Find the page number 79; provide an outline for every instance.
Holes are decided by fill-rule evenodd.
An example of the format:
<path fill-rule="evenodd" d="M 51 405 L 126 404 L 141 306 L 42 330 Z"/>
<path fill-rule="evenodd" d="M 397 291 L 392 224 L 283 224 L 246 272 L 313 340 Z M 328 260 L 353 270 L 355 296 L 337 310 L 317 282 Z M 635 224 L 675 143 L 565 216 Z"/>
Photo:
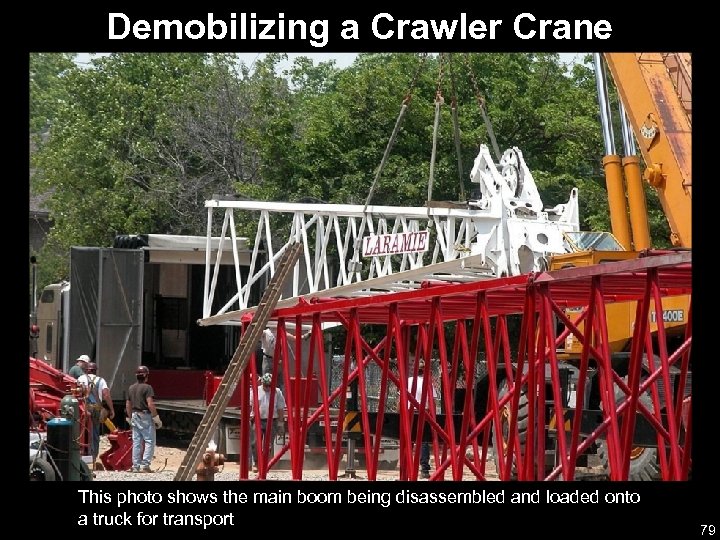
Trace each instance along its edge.
<path fill-rule="evenodd" d="M 711 525 L 703 524 L 699 526 L 701 526 L 701 535 L 707 535 L 711 536 L 716 534 L 716 529 L 715 525 Z"/>

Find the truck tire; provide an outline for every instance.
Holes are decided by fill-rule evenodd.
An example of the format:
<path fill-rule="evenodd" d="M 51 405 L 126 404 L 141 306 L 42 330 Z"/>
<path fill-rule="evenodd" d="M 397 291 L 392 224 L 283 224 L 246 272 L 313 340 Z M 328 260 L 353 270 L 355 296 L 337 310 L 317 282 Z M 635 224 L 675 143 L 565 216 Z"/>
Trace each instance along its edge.
<path fill-rule="evenodd" d="M 628 478 L 629 481 L 655 481 L 661 479 L 657 452 L 657 448 L 639 447 L 633 447 L 630 453 L 630 464 Z M 609 471 L 609 467 L 608 446 L 605 439 L 598 440 L 598 457 L 605 471 Z M 653 405 L 650 395 L 646 392 L 640 396 L 640 400 L 645 406 L 651 410 Z M 616 404 L 624 400 L 626 396 L 622 390 L 614 383 Z M 602 410 L 602 402 L 600 407 Z"/>
<path fill-rule="evenodd" d="M 56 474 L 54 469 L 50 463 L 42 457 L 38 457 L 37 459 L 30 459 L 29 480 L 32 481 L 56 481 Z"/>
<path fill-rule="evenodd" d="M 495 444 L 495 432 L 494 427 L 492 432 L 493 448 L 493 454 L 496 470 L 499 472 L 501 466 L 500 455 L 506 456 L 507 452 L 507 445 L 511 420 L 509 402 L 500 412 L 501 420 L 501 427 L 502 439 L 499 444 Z M 517 427 L 521 453 L 523 457 L 526 455 L 527 434 L 529 425 L 528 410 L 528 401 L 526 389 L 521 389 L 521 392 L 518 404 L 518 410 Z M 554 451 L 546 446 L 545 451 L 545 461 L 542 475 L 546 476 L 554 469 Z M 508 383 L 505 379 L 501 384 L 498 393 L 498 399 L 504 397 L 509 391 Z M 514 456 L 509 480 L 517 480 L 517 468 L 516 457 Z M 547 428 L 535 428 L 535 437 L 544 436 Z M 532 452 L 536 452 L 536 445 L 533 445 Z"/>
<path fill-rule="evenodd" d="M 493 453 L 496 469 L 499 475 L 501 467 L 501 461 L 500 456 L 507 456 L 507 446 L 511 421 L 510 410 L 510 406 L 506 404 L 500 412 L 501 420 L 501 424 L 500 428 L 502 435 L 501 441 L 495 441 L 496 433 L 494 427 L 492 431 L 493 449 Z M 517 426 L 520 445 L 524 455 L 524 452 L 527 437 L 528 419 L 528 401 L 526 393 L 523 390 L 519 398 Z M 502 398 L 509 393 L 509 387 L 507 379 L 501 383 L 498 393 L 498 399 Z M 511 479 L 517 479 L 517 468 L 516 459 L 514 456 L 511 471 Z"/>

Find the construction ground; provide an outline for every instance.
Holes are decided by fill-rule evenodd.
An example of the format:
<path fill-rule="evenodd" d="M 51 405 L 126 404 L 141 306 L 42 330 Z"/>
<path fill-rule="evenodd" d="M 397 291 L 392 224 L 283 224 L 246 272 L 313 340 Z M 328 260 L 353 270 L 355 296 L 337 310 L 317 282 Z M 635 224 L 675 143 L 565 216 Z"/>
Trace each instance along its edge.
<path fill-rule="evenodd" d="M 174 438 L 159 437 L 152 466 L 156 473 L 148 474 L 139 474 L 126 471 L 109 471 L 99 470 L 95 471 L 95 481 L 172 481 L 186 453 L 187 441 Z M 230 461 L 222 466 L 220 472 L 215 475 L 215 481 L 239 481 L 239 463 Z M 317 464 L 315 467 L 307 467 L 303 469 L 303 481 L 330 481 L 327 468 Z M 291 469 L 276 465 L 267 475 L 267 480 L 292 480 Z M 400 481 L 399 469 L 397 467 L 391 470 L 377 470 L 377 481 Z M 585 472 L 587 480 L 607 480 L 607 475 L 600 465 L 594 465 Z M 357 468 L 354 477 L 350 475 L 338 477 L 338 481 L 366 481 L 367 477 L 363 469 Z M 486 468 L 486 480 L 491 481 L 500 481 L 491 459 Z M 110 446 L 105 435 L 101 440 L 100 453 L 104 452 Z M 463 481 L 477 481 L 476 477 L 468 470 L 463 477 Z M 345 469 L 346 463 L 344 459 L 341 463 L 341 470 Z M 431 456 L 431 467 L 434 467 L 434 461 Z M 250 479 L 257 475 L 250 474 Z"/>

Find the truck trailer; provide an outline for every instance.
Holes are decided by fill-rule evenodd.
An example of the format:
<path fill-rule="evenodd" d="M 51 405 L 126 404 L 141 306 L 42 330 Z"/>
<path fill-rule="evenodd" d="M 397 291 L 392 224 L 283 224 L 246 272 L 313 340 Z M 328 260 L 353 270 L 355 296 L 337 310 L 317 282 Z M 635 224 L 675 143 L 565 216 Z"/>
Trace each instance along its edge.
<path fill-rule="evenodd" d="M 222 374 L 234 351 L 238 338 L 238 329 L 230 326 L 200 327 L 195 322 L 202 314 L 206 256 L 216 257 L 219 239 L 213 238 L 208 252 L 206 237 L 150 234 L 116 236 L 112 247 L 72 247 L 70 253 L 70 279 L 43 287 L 37 306 L 37 358 L 66 373 L 80 355 L 87 354 L 98 366 L 98 374 L 107 380 L 117 411 L 123 411 L 127 389 L 135 380 L 135 371 L 140 364 L 152 368 L 152 383 L 161 409 L 178 410 L 172 403 L 186 402 L 180 409 L 203 410 L 208 374 Z M 223 291 L 234 278 L 235 268 L 246 269 L 250 261 L 246 238 L 236 238 L 237 267 L 232 248 L 223 250 L 215 289 Z"/>

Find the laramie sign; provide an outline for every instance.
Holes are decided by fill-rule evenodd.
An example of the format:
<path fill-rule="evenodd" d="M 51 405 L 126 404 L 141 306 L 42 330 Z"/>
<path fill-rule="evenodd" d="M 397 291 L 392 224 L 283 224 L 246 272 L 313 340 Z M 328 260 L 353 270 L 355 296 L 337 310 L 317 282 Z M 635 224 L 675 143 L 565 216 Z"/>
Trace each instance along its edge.
<path fill-rule="evenodd" d="M 391 234 L 373 235 L 363 238 L 363 257 L 382 255 L 390 255 L 406 253 L 420 253 L 428 250 L 428 230 L 414 232 L 407 232 Z"/>

